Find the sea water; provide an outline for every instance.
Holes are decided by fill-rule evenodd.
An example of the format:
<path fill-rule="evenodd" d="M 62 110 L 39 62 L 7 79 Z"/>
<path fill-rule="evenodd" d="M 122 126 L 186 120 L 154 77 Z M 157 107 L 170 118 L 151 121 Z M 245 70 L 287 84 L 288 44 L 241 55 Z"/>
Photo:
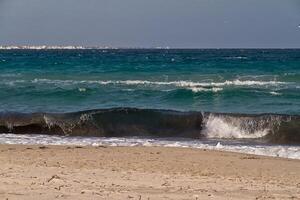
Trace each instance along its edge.
<path fill-rule="evenodd" d="M 0 109 L 3 125 L 12 127 L 1 132 L 11 134 L 18 132 L 16 127 L 25 125 L 8 120 L 8 116 L 23 114 L 30 115 L 34 113 L 61 114 L 100 109 L 127 108 L 169 110 L 185 113 L 189 112 L 210 113 L 202 116 L 199 128 L 199 135 L 211 140 L 220 139 L 211 146 L 229 145 L 228 141 L 222 139 L 252 139 L 264 137 L 276 128 L 289 132 L 289 138 L 299 138 L 300 132 L 298 124 L 298 120 L 300 113 L 300 50 L 293 49 L 147 49 L 23 49 L 2 49 L 0 53 Z M 262 114 L 280 116 L 287 116 L 283 120 L 279 119 L 278 124 L 286 123 L 289 125 L 279 126 L 272 124 L 277 118 L 257 119 Z M 152 129 L 139 122 L 141 136 L 157 136 Z M 15 141 L 13 136 L 1 135 L 1 143 Z M 240 116 L 246 115 L 246 118 L 231 118 L 225 115 L 229 113 Z M 71 134 L 63 131 L 57 133 L 61 138 Z M 271 148 L 269 143 L 261 148 L 269 149 L 277 148 L 275 143 Z M 199 137 L 187 143 L 203 142 Z M 76 131 L 76 135 L 85 136 L 85 133 Z M 187 122 L 183 132 L 189 131 Z M 297 141 L 292 148 L 298 148 Z M 179 145 L 186 146 L 178 139 Z M 222 112 L 225 116 L 215 115 Z M 152 126 L 161 126 L 158 122 Z M 154 143 L 162 139 L 157 137 Z M 250 121 L 249 116 L 256 116 Z M 33 135 L 38 144 L 39 139 Z M 237 147 L 241 144 L 231 143 Z M 141 117 L 147 113 L 142 112 Z M 121 139 L 121 134 L 116 136 Z M 99 129 L 93 129 L 95 133 Z M 68 137 L 63 141 L 69 141 Z M 289 117 L 293 118 L 290 123 Z M 100 137 L 96 140 L 105 139 Z"/>

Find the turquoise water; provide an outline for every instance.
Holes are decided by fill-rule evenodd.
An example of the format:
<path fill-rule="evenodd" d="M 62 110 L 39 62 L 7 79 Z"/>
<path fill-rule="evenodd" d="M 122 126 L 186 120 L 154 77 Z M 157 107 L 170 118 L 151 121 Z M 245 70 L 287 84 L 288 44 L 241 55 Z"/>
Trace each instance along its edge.
<path fill-rule="evenodd" d="M 201 111 L 235 113 L 261 113 L 300 114 L 300 50 L 98 50 L 0 50 L 0 112 L 73 112 L 90 109 L 121 107 L 150 108 L 169 109 L 183 111 Z"/>

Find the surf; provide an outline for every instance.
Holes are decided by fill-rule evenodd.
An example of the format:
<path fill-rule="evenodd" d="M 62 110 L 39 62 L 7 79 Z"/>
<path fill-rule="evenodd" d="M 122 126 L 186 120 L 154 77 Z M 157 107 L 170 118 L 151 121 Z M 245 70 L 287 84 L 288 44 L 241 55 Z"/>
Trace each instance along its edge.
<path fill-rule="evenodd" d="M 113 108 L 107 109 L 90 110 L 70 113 L 34 113 L 30 114 L 14 113 L 2 113 L 0 117 L 0 133 L 27 134 L 40 134 L 51 135 L 74 136 L 111 137 L 137 136 L 166 137 L 172 137 L 191 138 L 201 140 L 208 138 L 260 140 L 258 141 L 268 144 L 300 144 L 300 116 L 296 115 L 260 114 L 239 114 L 221 113 L 199 112 L 185 112 L 170 110 L 149 109 L 127 108 Z"/>

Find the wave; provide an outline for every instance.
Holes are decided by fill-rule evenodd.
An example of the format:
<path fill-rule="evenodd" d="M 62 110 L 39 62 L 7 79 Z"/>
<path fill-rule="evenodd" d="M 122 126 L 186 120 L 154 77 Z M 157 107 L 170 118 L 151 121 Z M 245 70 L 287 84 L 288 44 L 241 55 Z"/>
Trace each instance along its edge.
<path fill-rule="evenodd" d="M 276 96 L 282 95 L 283 94 L 273 91 L 271 91 L 270 94 Z"/>
<path fill-rule="evenodd" d="M 272 86 L 285 85 L 292 84 L 291 82 L 269 81 L 240 80 L 239 79 L 233 80 L 227 80 L 223 82 L 200 82 L 183 80 L 177 81 L 160 81 L 138 80 L 66 80 L 44 79 L 39 79 L 38 78 L 31 80 L 11 80 L 6 82 L 13 83 L 23 83 L 30 82 L 28 83 L 61 84 L 89 84 L 112 85 L 143 85 L 148 86 L 155 85 L 183 87 L 211 87 L 234 86 Z"/>
<path fill-rule="evenodd" d="M 0 116 L 0 133 L 29 134 L 63 135 L 66 136 L 84 136 L 107 137 L 140 136 L 167 137 L 177 137 L 202 139 L 207 138 L 246 139 L 253 139 L 268 143 L 289 144 L 300 144 L 300 116 L 288 115 L 264 114 L 258 115 L 213 113 L 203 112 L 183 112 L 168 110 L 142 109 L 130 108 L 113 108 L 111 109 L 105 109 L 93 110 L 71 113 L 35 113 L 31 114 L 13 113 L 2 113 Z"/>
<path fill-rule="evenodd" d="M 298 86 L 294 84 L 289 82 L 271 81 L 264 81 L 242 80 L 228 80 L 221 82 L 202 82 L 182 80 L 178 81 L 160 81 L 138 80 L 68 80 L 48 79 L 44 79 L 36 78 L 34 79 L 28 79 L 30 80 L 22 79 L 13 80 L 5 79 L 1 80 L 0 84 L 11 87 L 15 87 L 27 85 L 41 86 L 41 87 L 50 85 L 51 86 L 59 88 L 63 88 L 65 87 L 69 89 L 75 87 L 77 91 L 82 92 L 86 92 L 88 88 L 99 88 L 100 85 L 102 88 L 109 87 L 119 88 L 122 91 L 150 90 L 160 91 L 165 92 L 173 91 L 178 89 L 181 90 L 181 89 L 190 91 L 195 94 L 200 93 L 218 93 L 222 91 L 232 87 L 237 88 L 260 88 L 270 90 L 269 94 L 276 96 L 282 94 L 274 91 L 277 91 L 281 88 L 293 88 Z"/>
<path fill-rule="evenodd" d="M 272 85 L 287 84 L 286 82 L 272 81 L 260 81 L 246 80 L 248 81 L 236 80 L 230 81 L 228 80 L 224 82 L 209 82 L 211 83 L 206 82 L 202 82 L 184 81 L 172 81 L 168 82 L 158 81 L 136 80 L 133 80 L 115 81 L 110 80 L 108 81 L 87 81 L 87 83 L 98 83 L 104 85 L 113 84 L 134 85 L 172 85 L 180 87 L 207 87 L 211 86 L 212 87 L 231 86 L 231 85 L 238 86 L 257 86 Z M 85 81 L 81 81 L 78 83 L 85 83 Z M 47 83 L 47 80 L 43 80 L 46 81 Z"/>
<path fill-rule="evenodd" d="M 218 92 L 223 90 L 223 88 L 212 87 L 212 88 L 195 87 L 189 87 L 191 88 L 186 88 L 188 89 L 195 93 L 202 92 Z"/>
<path fill-rule="evenodd" d="M 0 74 L 0 77 L 5 78 L 11 78 L 20 77 L 21 75 L 21 73 L 2 73 L 4 74 Z"/>
<path fill-rule="evenodd" d="M 233 56 L 229 57 L 225 57 L 225 59 L 232 60 L 237 60 L 248 59 L 248 57 L 244 56 Z"/>

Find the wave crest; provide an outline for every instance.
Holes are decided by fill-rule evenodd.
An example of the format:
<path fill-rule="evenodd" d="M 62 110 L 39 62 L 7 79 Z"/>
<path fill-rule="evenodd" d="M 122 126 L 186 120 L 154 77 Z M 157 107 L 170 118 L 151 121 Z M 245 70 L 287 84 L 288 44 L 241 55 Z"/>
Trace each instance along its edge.
<path fill-rule="evenodd" d="M 12 82 L 19 83 L 24 83 L 28 82 L 33 83 L 58 84 L 89 84 L 112 85 L 146 85 L 144 86 L 151 85 L 173 86 L 182 87 L 212 87 L 233 86 L 271 86 L 284 85 L 291 84 L 287 82 L 273 81 L 264 81 L 242 80 L 227 80 L 223 82 L 198 82 L 182 80 L 180 81 L 159 81 L 137 80 L 62 80 L 44 79 L 40 79 L 36 78 L 36 79 L 25 81 L 27 80 L 16 80 Z"/>
<path fill-rule="evenodd" d="M 182 112 L 167 110 L 135 109 L 136 108 L 115 108 L 111 109 L 94 110 L 72 113 L 53 114 L 49 113 L 22 114 L 14 113 L 12 114 L 8 113 L 0 115 L 0 133 L 31 134 L 35 133 L 39 134 L 56 135 L 85 136 L 111 137 L 132 136 L 176 137 L 195 138 L 201 139 L 206 138 L 250 139 L 260 139 L 266 142 L 287 144 L 291 143 L 300 144 L 300 116 L 278 115 L 271 114 L 257 115 L 235 114 L 227 114 L 192 112 Z"/>
<path fill-rule="evenodd" d="M 255 138 L 260 138 L 264 137 L 270 133 L 270 131 L 280 124 L 281 118 L 280 116 L 269 116 L 269 118 L 265 118 L 259 119 L 259 117 L 255 118 L 246 116 L 240 117 L 236 117 L 224 115 L 209 114 L 209 116 L 205 119 L 203 133 L 206 137 L 211 138 L 230 138 L 232 139 L 237 138 L 241 139 L 246 138 L 246 139 Z"/>

